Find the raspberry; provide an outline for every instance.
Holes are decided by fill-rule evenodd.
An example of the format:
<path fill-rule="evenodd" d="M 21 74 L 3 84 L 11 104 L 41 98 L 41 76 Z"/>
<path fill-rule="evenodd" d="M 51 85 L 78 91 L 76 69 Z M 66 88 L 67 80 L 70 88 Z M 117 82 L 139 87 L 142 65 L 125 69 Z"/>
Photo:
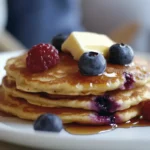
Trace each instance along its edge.
<path fill-rule="evenodd" d="M 36 73 L 41 72 L 47 70 L 52 67 L 56 65 L 59 61 L 59 56 L 58 51 L 55 47 L 50 44 L 40 44 L 33 46 L 28 53 L 28 55 L 26 59 L 26 65 L 29 71 L 33 73 Z"/>

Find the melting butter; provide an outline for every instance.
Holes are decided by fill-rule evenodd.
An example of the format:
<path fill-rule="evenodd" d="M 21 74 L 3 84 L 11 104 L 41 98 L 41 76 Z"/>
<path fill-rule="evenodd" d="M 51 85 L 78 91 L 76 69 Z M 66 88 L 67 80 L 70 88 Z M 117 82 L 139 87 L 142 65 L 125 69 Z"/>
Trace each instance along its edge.
<path fill-rule="evenodd" d="M 62 51 L 71 53 L 75 60 L 79 60 L 82 54 L 89 51 L 93 51 L 98 52 L 104 55 L 104 57 L 107 57 L 109 48 L 116 42 L 113 41 L 107 36 L 103 34 L 99 34 L 90 32 L 72 32 L 62 45 Z"/>

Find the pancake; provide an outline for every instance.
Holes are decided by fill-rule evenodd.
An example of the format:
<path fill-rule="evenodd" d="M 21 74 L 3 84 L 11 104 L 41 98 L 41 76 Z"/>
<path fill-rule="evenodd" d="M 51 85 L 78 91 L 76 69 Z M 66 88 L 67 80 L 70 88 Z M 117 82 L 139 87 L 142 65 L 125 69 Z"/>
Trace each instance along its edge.
<path fill-rule="evenodd" d="M 36 120 L 41 114 L 48 113 L 52 113 L 57 115 L 62 119 L 63 123 L 72 123 L 74 122 L 82 124 L 87 124 L 104 125 L 114 123 L 122 123 L 127 121 L 135 117 L 140 115 L 142 104 L 141 105 L 137 105 L 126 110 L 117 112 L 105 115 L 97 113 L 96 112 L 82 109 L 66 108 L 57 108 L 41 107 L 37 106 L 27 103 L 24 99 L 12 97 L 13 96 L 5 96 L 5 99 L 4 96 L 4 92 L 1 88 L 0 106 L 0 110 L 6 112 L 23 119 L 32 120 Z"/>
<path fill-rule="evenodd" d="M 46 107 L 65 107 L 76 108 L 80 108 L 88 110 L 93 110 L 99 112 L 114 112 L 120 110 L 124 110 L 129 108 L 132 106 L 139 104 L 139 103 L 147 100 L 150 99 L 150 83 L 144 86 L 130 90 L 125 91 L 121 91 L 119 90 L 107 92 L 101 95 L 97 96 L 91 96 L 93 95 L 85 96 L 59 96 L 61 95 L 56 96 L 50 95 L 46 93 L 29 93 L 21 91 L 16 89 L 16 86 L 14 81 L 9 80 L 6 76 L 3 80 L 2 84 L 6 94 L 15 97 L 22 98 L 28 101 L 28 103 L 35 105 Z"/>
<path fill-rule="evenodd" d="M 148 64 L 144 61 L 144 63 L 138 59 L 135 59 L 133 63 L 127 66 L 116 65 L 108 63 L 106 70 L 102 75 L 96 76 L 84 76 L 80 74 L 77 61 L 73 60 L 72 56 L 64 53 L 60 53 L 60 63 L 55 66 L 44 72 L 34 74 L 29 72 L 26 67 L 26 54 L 8 60 L 5 68 L 8 76 L 14 79 L 16 83 L 16 88 L 28 92 L 45 92 L 50 94 L 63 95 L 98 95 L 107 91 L 111 91 L 116 89 L 120 89 L 125 90 L 134 88 L 146 84 L 150 79 L 150 72 L 148 68 L 147 69 Z"/>

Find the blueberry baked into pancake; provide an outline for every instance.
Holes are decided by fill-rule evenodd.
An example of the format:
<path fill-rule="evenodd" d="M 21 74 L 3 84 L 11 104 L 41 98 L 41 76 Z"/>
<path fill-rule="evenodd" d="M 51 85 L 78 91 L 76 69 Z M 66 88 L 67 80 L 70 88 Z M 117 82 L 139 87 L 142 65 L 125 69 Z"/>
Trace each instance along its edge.
<path fill-rule="evenodd" d="M 34 46 L 25 54 L 8 60 L 5 67 L 6 75 L 2 81 L 1 93 L 0 106 L 0 110 L 6 112 L 23 119 L 31 120 L 35 120 L 35 129 L 48 130 L 49 126 L 53 125 L 53 129 L 60 130 L 56 127 L 60 127 L 61 121 L 65 124 L 72 123 L 91 125 L 98 125 L 103 126 L 113 124 L 120 124 L 142 115 L 142 111 L 147 116 L 148 112 L 144 109 L 150 98 L 150 69 L 147 62 L 141 58 L 137 58 L 134 54 L 133 49 L 128 45 L 122 43 L 118 44 L 105 35 L 88 32 L 73 32 L 67 36 L 62 36 L 60 41 L 60 35 L 55 37 L 52 41 L 52 44 L 39 44 Z M 48 125 L 42 128 L 42 121 L 46 121 Z M 55 48 L 59 46 L 59 50 Z"/>

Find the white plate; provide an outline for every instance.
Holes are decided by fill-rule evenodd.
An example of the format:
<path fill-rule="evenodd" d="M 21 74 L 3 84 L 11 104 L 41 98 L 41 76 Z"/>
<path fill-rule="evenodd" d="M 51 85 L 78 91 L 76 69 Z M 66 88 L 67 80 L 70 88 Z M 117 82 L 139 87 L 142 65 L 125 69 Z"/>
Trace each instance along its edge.
<path fill-rule="evenodd" d="M 139 150 L 143 149 L 144 150 L 148 150 L 150 146 L 150 127 L 140 127 L 125 129 L 116 129 L 116 130 L 104 133 L 92 135 L 81 135 L 83 136 L 77 135 L 72 135 L 64 131 L 58 134 L 53 133 L 39 132 L 35 132 L 33 129 L 32 122 L 29 122 L 25 121 L 15 118 L 10 118 L 0 117 L 0 140 L 11 142 L 16 144 L 28 146 L 38 148 L 47 149 L 51 149 L 56 150 L 54 149 L 65 150 L 99 150 L 130 150 L 134 149 Z M 6 61 L 9 57 L 15 56 L 20 54 L 22 52 L 12 52 L 10 53 L 1 53 L 0 56 L 0 72 L 1 78 L 5 73 L 3 69 L 4 66 Z"/>

